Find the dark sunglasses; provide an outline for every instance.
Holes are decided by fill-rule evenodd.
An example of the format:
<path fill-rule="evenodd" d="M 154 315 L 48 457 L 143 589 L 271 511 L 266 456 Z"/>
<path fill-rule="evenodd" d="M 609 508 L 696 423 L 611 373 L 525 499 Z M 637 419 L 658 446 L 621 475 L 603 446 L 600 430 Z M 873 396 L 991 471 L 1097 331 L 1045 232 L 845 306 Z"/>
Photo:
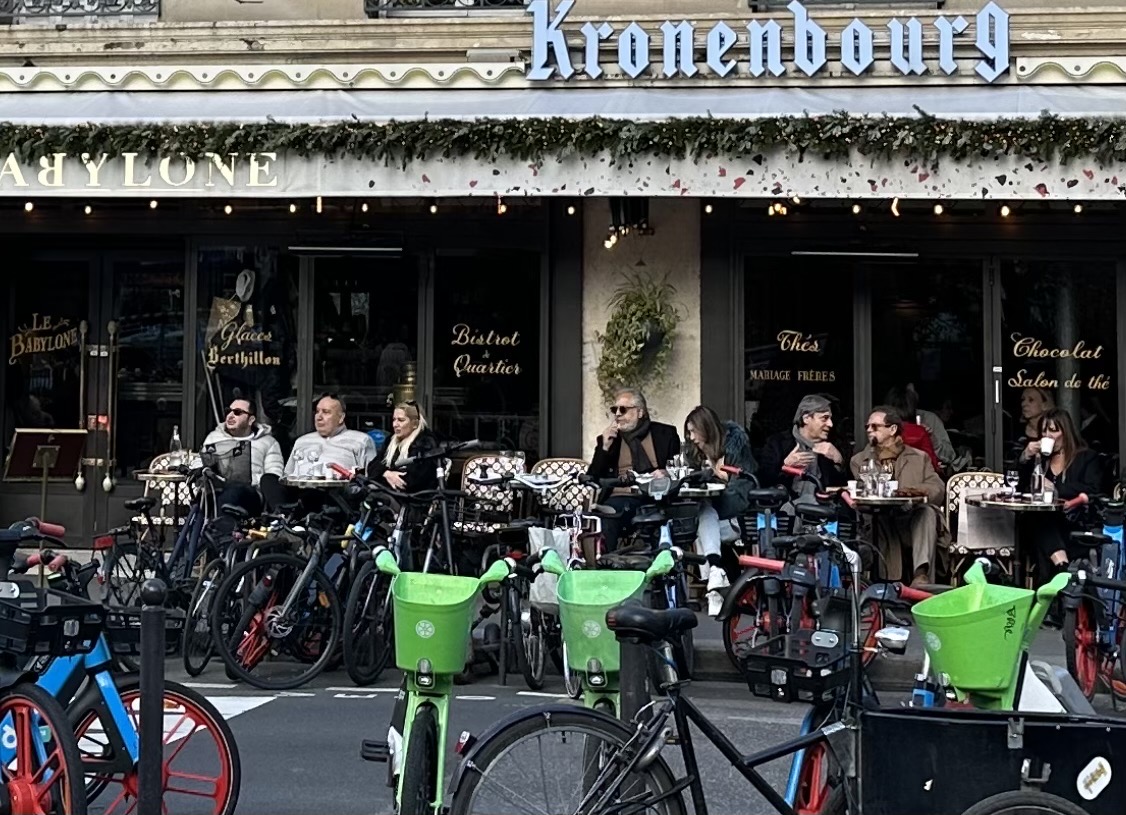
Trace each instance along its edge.
<path fill-rule="evenodd" d="M 233 415 L 239 417 L 246 415 L 251 415 L 249 411 L 239 408 L 230 408 L 227 415 Z"/>
<path fill-rule="evenodd" d="M 636 408 L 636 406 L 619 406 L 615 405 L 610 407 L 609 412 L 616 415 L 624 415 L 630 411 Z"/>
<path fill-rule="evenodd" d="M 892 426 L 888 424 L 867 424 L 866 427 L 867 430 L 874 430 L 882 428 L 888 428 Z"/>

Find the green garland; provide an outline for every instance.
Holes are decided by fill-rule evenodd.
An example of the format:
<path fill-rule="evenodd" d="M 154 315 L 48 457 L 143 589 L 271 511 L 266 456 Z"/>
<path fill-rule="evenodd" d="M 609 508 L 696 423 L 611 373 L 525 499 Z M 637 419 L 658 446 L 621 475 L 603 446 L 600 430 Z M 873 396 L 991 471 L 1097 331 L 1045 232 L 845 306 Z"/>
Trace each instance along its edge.
<path fill-rule="evenodd" d="M 0 155 L 14 153 L 24 162 L 52 152 L 106 154 L 112 158 L 131 151 L 150 157 L 182 154 L 199 159 L 206 153 L 285 151 L 301 156 L 354 157 L 402 165 L 437 157 L 470 157 L 483 162 L 504 158 L 534 162 L 607 154 L 619 162 L 650 156 L 697 160 L 709 156 L 751 158 L 761 153 L 782 149 L 837 160 L 847 159 L 852 149 L 865 156 L 935 161 L 941 158 L 960 160 L 1005 154 L 1037 161 L 1082 159 L 1108 165 L 1126 160 L 1126 118 L 1064 118 L 1044 113 L 1039 118 L 980 121 L 936 118 L 920 110 L 916 117 L 854 117 L 840 111 L 829 115 L 732 119 L 696 117 L 643 122 L 598 118 L 479 119 L 471 121 L 440 119 L 375 123 L 353 120 L 325 125 L 301 124 L 177 124 L 41 126 L 0 123 Z"/>

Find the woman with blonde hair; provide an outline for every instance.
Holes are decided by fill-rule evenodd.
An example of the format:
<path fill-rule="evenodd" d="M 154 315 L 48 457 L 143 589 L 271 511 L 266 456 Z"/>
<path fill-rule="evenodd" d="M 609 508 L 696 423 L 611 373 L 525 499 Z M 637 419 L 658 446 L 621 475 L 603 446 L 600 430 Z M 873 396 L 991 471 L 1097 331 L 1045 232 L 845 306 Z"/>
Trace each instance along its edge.
<path fill-rule="evenodd" d="M 427 424 L 416 401 L 408 400 L 395 406 L 392 416 L 392 431 L 383 448 L 369 466 L 369 476 L 383 481 L 392 489 L 403 492 L 416 492 L 435 489 L 437 485 L 436 461 L 432 459 L 415 460 L 408 464 L 400 464 L 408 459 L 415 459 L 432 454 L 437 448 L 437 440 Z"/>

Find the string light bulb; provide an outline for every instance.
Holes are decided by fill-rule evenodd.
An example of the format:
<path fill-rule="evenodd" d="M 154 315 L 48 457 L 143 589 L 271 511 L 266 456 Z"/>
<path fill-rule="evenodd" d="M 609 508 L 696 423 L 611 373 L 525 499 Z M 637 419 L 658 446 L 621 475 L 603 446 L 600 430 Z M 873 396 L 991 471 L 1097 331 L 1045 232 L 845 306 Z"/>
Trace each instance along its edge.
<path fill-rule="evenodd" d="M 571 205 L 567 207 L 567 213 L 569 216 L 573 216 L 576 211 L 575 206 Z"/>
<path fill-rule="evenodd" d="M 27 201 L 24 206 L 25 211 L 31 213 L 34 209 L 34 203 L 30 201 Z"/>
<path fill-rule="evenodd" d="M 712 214 L 714 210 L 713 211 L 713 207 L 709 202 L 704 208 L 705 213 L 708 214 Z"/>
<path fill-rule="evenodd" d="M 91 205 L 86 205 L 84 208 L 84 213 L 87 215 L 91 215 L 93 210 Z"/>
<path fill-rule="evenodd" d="M 899 201 L 898 197 L 894 197 L 890 210 L 894 217 L 900 217 L 899 206 Z"/>
<path fill-rule="evenodd" d="M 232 205 L 228 204 L 224 206 L 224 211 L 226 215 L 231 215 L 233 211 Z"/>
<path fill-rule="evenodd" d="M 942 215 L 944 211 L 944 206 L 940 203 L 935 203 L 933 210 L 936 216 Z"/>
<path fill-rule="evenodd" d="M 297 206 L 294 202 L 289 205 L 289 212 L 294 215 L 297 211 Z"/>
<path fill-rule="evenodd" d="M 497 201 L 497 214 L 502 215 L 506 213 L 508 209 L 507 204 L 504 203 L 503 199 L 498 196 Z"/>
<path fill-rule="evenodd" d="M 1000 209 L 1000 215 L 1005 218 L 1009 217 L 1011 213 L 1011 209 L 1007 204 L 1002 206 Z"/>
<path fill-rule="evenodd" d="M 857 203 L 854 203 L 851 208 L 854 215 L 858 215 L 861 213 L 862 209 L 861 205 Z"/>
<path fill-rule="evenodd" d="M 800 205 L 801 203 L 801 198 L 796 195 L 792 197 L 792 203 L 796 205 Z"/>
<path fill-rule="evenodd" d="M 437 214 L 438 210 L 438 206 L 435 204 L 431 204 L 429 208 L 430 213 L 433 214 Z"/>
<path fill-rule="evenodd" d="M 317 195 L 316 198 L 316 210 L 317 214 L 321 214 L 323 211 L 323 201 L 322 196 Z"/>
<path fill-rule="evenodd" d="M 1083 205 L 1077 202 L 1074 206 L 1073 210 L 1076 215 L 1083 213 Z"/>
<path fill-rule="evenodd" d="M 150 208 L 154 210 L 158 208 L 158 201 L 155 199 L 151 200 L 149 204 Z"/>
<path fill-rule="evenodd" d="M 361 211 L 366 214 L 369 210 L 369 206 L 367 202 L 363 202 L 361 205 Z"/>

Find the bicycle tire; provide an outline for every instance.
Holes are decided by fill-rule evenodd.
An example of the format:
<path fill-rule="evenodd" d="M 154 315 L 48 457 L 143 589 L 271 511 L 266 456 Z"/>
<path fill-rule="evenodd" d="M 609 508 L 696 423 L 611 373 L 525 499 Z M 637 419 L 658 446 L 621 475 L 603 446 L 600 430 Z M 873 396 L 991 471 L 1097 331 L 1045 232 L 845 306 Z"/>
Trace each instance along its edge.
<path fill-rule="evenodd" d="M 192 677 L 199 676 L 205 669 L 214 654 L 214 648 L 209 623 L 205 634 L 197 630 L 200 617 L 210 617 L 210 613 L 217 590 L 225 575 L 225 562 L 221 559 L 214 559 L 204 566 L 189 602 L 181 644 L 182 659 L 185 671 Z M 216 571 L 216 576 L 208 578 L 212 571 Z M 204 595 L 210 591 L 205 601 Z"/>
<path fill-rule="evenodd" d="M 529 689 L 534 691 L 543 689 L 546 663 L 546 628 L 541 611 L 529 604 L 529 628 L 524 637 L 525 659 L 523 663 L 525 681 Z M 529 655 L 529 647 L 532 651 Z"/>
<path fill-rule="evenodd" d="M 437 775 L 438 731 L 437 717 L 432 705 L 424 704 L 417 708 L 403 762 L 405 767 L 401 781 L 401 791 L 398 815 L 433 815 L 438 783 Z"/>
<path fill-rule="evenodd" d="M 579 673 L 572 670 L 567 660 L 567 646 L 564 641 L 561 646 L 561 661 L 562 665 L 561 670 L 563 676 L 565 691 L 569 698 L 576 700 L 581 699 L 583 694 L 582 678 Z"/>
<path fill-rule="evenodd" d="M 86 815 L 87 811 L 83 765 L 76 737 L 65 710 L 60 702 L 45 690 L 31 683 L 23 682 L 0 691 L 0 710 L 6 709 L 11 702 L 21 700 L 36 708 L 40 722 L 40 731 L 45 724 L 52 737 L 46 744 L 55 744 L 55 751 L 50 752 L 49 757 L 56 751 L 60 754 L 63 770 L 61 779 L 53 779 L 52 784 L 58 783 L 61 788 L 51 794 L 50 803 L 45 809 L 52 815 Z M 17 738 L 15 749 L 17 758 L 13 763 L 16 768 L 23 766 L 23 762 L 19 757 L 21 746 Z M 0 714 L 0 718 L 6 718 L 7 712 Z"/>
<path fill-rule="evenodd" d="M 962 815 L 1086 815 L 1085 811 L 1077 805 L 1056 795 L 1038 791 L 1022 790 L 996 794 L 973 805 L 962 813 Z"/>
<path fill-rule="evenodd" d="M 164 680 L 164 701 L 171 700 L 186 709 L 189 705 L 197 710 L 206 721 L 207 727 L 222 744 L 226 759 L 223 763 L 223 776 L 229 780 L 228 793 L 210 815 L 232 815 L 236 810 L 241 790 L 241 760 L 236 740 L 228 723 L 211 702 L 195 690 L 170 680 Z M 101 719 L 101 695 L 97 688 L 92 688 L 71 704 L 66 712 L 73 730 L 77 730 L 92 713 Z M 114 676 L 114 682 L 128 709 L 131 695 L 140 693 L 140 682 L 137 676 Z M 128 779 L 100 778 L 101 783 L 93 790 L 87 785 L 88 800 L 92 802 L 110 783 L 125 783 Z M 165 785 L 169 783 L 170 777 L 165 774 Z M 102 728 L 106 729 L 106 722 L 101 722 Z"/>
<path fill-rule="evenodd" d="M 1092 627 L 1094 612 L 1089 598 L 1081 596 L 1079 608 L 1065 611 L 1062 633 L 1066 669 L 1075 681 L 1078 688 L 1088 701 L 1092 701 L 1098 688 L 1101 669 L 1097 630 Z"/>
<path fill-rule="evenodd" d="M 551 715 L 537 715 L 519 719 L 492 734 L 486 741 L 480 744 L 473 754 L 473 771 L 467 771 L 454 793 L 448 815 L 470 815 L 474 793 L 488 772 L 488 768 L 498 761 L 504 762 L 510 750 L 525 739 L 534 740 L 541 737 L 546 731 L 568 728 L 580 729 L 602 738 L 619 749 L 631 738 L 633 731 L 620 722 L 604 714 L 577 707 L 564 709 L 552 708 Z M 658 795 L 666 793 L 674 786 L 674 777 L 663 757 L 659 756 L 642 772 L 635 775 L 637 781 L 649 780 L 649 787 Z M 667 798 L 656 808 L 648 807 L 644 810 L 650 815 L 687 815 L 682 795 L 678 793 Z"/>
<path fill-rule="evenodd" d="M 385 669 L 393 652 L 392 605 L 389 598 L 390 586 L 390 577 L 378 572 L 373 562 L 369 561 L 361 567 L 349 591 L 345 606 L 342 632 L 344 665 L 351 680 L 358 686 L 368 686 L 377 681 Z M 366 632 L 356 633 L 357 617 L 361 617 L 369 597 L 377 603 L 376 616 L 383 615 L 383 620 L 376 619 Z M 366 663 L 362 661 L 365 636 L 375 657 Z M 374 573 L 374 584 L 370 591 L 365 587 Z"/>
<path fill-rule="evenodd" d="M 270 680 L 257 676 L 245 669 L 232 653 L 224 639 L 221 626 L 212 626 L 214 648 L 227 668 L 228 674 L 262 690 L 291 690 L 305 685 L 323 671 L 333 657 L 340 638 L 342 623 L 342 614 L 340 601 L 326 574 L 319 568 L 312 573 L 312 581 L 318 583 L 320 591 L 326 600 L 331 621 L 327 642 L 323 644 L 317 659 L 309 661 L 298 659 L 308 666 L 294 678 L 279 680 Z M 218 589 L 215 599 L 216 608 L 227 599 L 245 576 L 253 570 L 274 564 L 282 568 L 291 568 L 299 576 L 307 564 L 296 556 L 285 554 L 269 554 L 249 560 L 232 569 Z M 256 612 L 243 611 L 240 619 L 230 632 L 232 640 L 250 624 L 250 620 Z"/>

